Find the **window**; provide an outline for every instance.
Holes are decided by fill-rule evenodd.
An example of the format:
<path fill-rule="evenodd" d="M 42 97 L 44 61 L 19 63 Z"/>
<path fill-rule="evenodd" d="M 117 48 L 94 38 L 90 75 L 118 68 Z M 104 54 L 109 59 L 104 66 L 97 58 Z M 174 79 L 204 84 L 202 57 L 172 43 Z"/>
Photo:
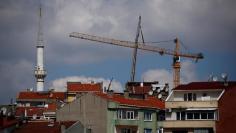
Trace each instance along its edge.
<path fill-rule="evenodd" d="M 152 121 L 152 113 L 150 112 L 144 112 L 144 121 Z"/>
<path fill-rule="evenodd" d="M 196 101 L 197 99 L 196 93 L 185 93 L 184 96 L 184 101 Z"/>
<path fill-rule="evenodd" d="M 131 133 L 131 129 L 126 128 L 122 128 L 121 131 L 121 133 Z"/>
<path fill-rule="evenodd" d="M 196 101 L 196 93 L 193 93 L 193 101 Z"/>
<path fill-rule="evenodd" d="M 190 112 L 185 112 L 181 111 L 183 112 L 176 112 L 176 120 L 186 120 L 184 119 L 191 120 L 215 120 L 217 119 L 216 114 L 217 116 L 217 112 L 213 111 L 206 111 Z"/>
<path fill-rule="evenodd" d="M 132 120 L 136 119 L 138 115 L 137 111 L 125 110 L 118 110 L 117 113 L 117 118 L 121 119 L 125 119 Z"/>
<path fill-rule="evenodd" d="M 185 120 L 185 112 L 181 112 L 181 120 Z"/>
<path fill-rule="evenodd" d="M 144 133 L 152 133 L 152 129 L 146 128 L 144 129 Z"/>
<path fill-rule="evenodd" d="M 126 113 L 127 119 L 134 119 L 134 111 L 127 111 Z"/>
<path fill-rule="evenodd" d="M 184 94 L 184 101 L 187 101 L 187 94 Z"/>
<path fill-rule="evenodd" d="M 180 112 L 175 113 L 177 114 L 177 120 L 180 120 Z"/>
<path fill-rule="evenodd" d="M 157 133 L 163 133 L 163 128 L 159 128 L 158 130 L 157 128 Z"/>
<path fill-rule="evenodd" d="M 200 113 L 194 113 L 194 119 L 200 119 Z"/>
<path fill-rule="evenodd" d="M 177 120 L 185 120 L 185 112 L 177 112 Z"/>
<path fill-rule="evenodd" d="M 213 112 L 209 112 L 208 115 L 208 119 L 214 119 L 214 113 Z"/>
<path fill-rule="evenodd" d="M 187 113 L 187 119 L 193 119 L 193 113 Z"/>
<path fill-rule="evenodd" d="M 188 93 L 188 101 L 192 101 L 192 93 Z"/>
<path fill-rule="evenodd" d="M 202 114 L 201 112 L 201 119 L 207 119 L 207 113 L 203 112 Z"/>

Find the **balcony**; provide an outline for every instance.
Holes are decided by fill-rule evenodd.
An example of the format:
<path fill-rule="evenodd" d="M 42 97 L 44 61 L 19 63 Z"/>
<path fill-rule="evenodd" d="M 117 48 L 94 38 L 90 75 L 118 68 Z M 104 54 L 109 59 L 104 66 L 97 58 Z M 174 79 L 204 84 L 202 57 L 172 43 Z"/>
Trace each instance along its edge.
<path fill-rule="evenodd" d="M 137 126 L 139 121 L 138 119 L 131 120 L 125 119 L 118 119 L 116 120 L 115 121 L 115 125 L 126 125 Z"/>
<path fill-rule="evenodd" d="M 200 128 L 198 127 L 203 128 L 215 128 L 215 120 L 167 120 L 162 122 L 164 128 Z"/>
<path fill-rule="evenodd" d="M 165 103 L 165 107 L 168 108 L 217 108 L 218 106 L 218 101 L 168 101 L 166 102 Z"/>

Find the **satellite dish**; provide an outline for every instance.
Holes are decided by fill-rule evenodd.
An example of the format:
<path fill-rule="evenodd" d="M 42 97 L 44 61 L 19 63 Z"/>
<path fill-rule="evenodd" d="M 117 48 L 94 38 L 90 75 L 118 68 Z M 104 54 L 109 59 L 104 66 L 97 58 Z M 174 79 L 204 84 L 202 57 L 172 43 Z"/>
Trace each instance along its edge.
<path fill-rule="evenodd" d="M 167 86 L 165 89 L 165 92 L 168 92 L 169 90 L 169 88 Z"/>
<path fill-rule="evenodd" d="M 149 91 L 148 93 L 149 95 L 153 95 L 153 91 Z"/>
<path fill-rule="evenodd" d="M 217 76 L 213 76 L 212 80 L 214 81 L 218 81 L 218 77 Z"/>
<path fill-rule="evenodd" d="M 156 87 L 152 87 L 152 89 L 154 92 L 157 88 Z"/>
<path fill-rule="evenodd" d="M 227 74 L 226 73 L 222 73 L 221 76 L 224 81 L 228 80 L 227 79 Z"/>
<path fill-rule="evenodd" d="M 158 98 L 161 99 L 162 98 L 162 94 L 158 94 Z"/>
<path fill-rule="evenodd" d="M 160 90 L 163 91 L 164 90 L 164 86 L 160 87 Z"/>
<path fill-rule="evenodd" d="M 1 110 L 2 113 L 3 111 L 3 115 L 6 115 L 7 109 L 6 107 L 2 107 Z"/>

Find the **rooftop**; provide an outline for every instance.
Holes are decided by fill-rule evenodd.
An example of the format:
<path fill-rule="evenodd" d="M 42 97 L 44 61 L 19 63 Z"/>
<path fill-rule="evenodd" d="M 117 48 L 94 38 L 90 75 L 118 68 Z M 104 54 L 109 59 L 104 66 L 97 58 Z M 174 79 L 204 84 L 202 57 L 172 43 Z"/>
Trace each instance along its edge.
<path fill-rule="evenodd" d="M 67 91 L 70 92 L 101 92 L 102 90 L 102 83 L 89 83 L 73 82 L 67 82 Z"/>
<path fill-rule="evenodd" d="M 236 87 L 236 81 L 232 81 L 234 82 L 227 82 L 227 86 L 223 83 L 225 82 L 194 82 L 187 84 L 183 85 L 179 85 L 179 86 L 173 89 L 174 90 L 216 90 L 221 89 L 221 90 L 229 88 Z"/>
<path fill-rule="evenodd" d="M 27 116 L 34 116 L 32 115 L 42 116 L 44 112 L 51 112 L 51 111 L 55 112 L 56 110 L 56 104 L 48 104 L 48 105 L 47 109 L 46 107 L 18 107 L 17 106 L 15 115 L 18 116 L 20 116 L 25 114 L 25 110 L 27 112 Z"/>
<path fill-rule="evenodd" d="M 17 99 L 58 99 L 63 100 L 67 97 L 66 96 L 65 92 L 51 92 L 49 91 L 45 92 L 41 92 L 25 91 L 26 92 L 22 91 L 24 92 L 19 92 Z"/>
<path fill-rule="evenodd" d="M 151 108 L 164 109 L 165 107 L 165 106 L 164 102 L 163 102 L 156 98 L 151 96 L 148 96 L 148 97 L 144 99 L 140 99 L 126 98 L 120 95 L 113 94 L 113 95 L 101 93 L 95 93 L 95 95 L 99 96 L 108 100 L 110 100 L 114 102 L 118 103 L 122 105 L 133 106 L 144 108 Z"/>

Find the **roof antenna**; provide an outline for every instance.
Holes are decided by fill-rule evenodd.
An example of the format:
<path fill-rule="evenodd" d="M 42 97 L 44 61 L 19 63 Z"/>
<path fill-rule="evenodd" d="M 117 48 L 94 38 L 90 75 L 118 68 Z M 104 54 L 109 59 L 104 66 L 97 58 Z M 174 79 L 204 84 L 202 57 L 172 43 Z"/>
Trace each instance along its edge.
<path fill-rule="evenodd" d="M 110 91 L 111 84 L 113 80 L 113 77 L 112 77 L 109 83 L 107 91 Z"/>
<path fill-rule="evenodd" d="M 224 86 L 228 86 L 228 81 L 227 83 L 228 75 L 226 73 L 222 73 L 221 76 L 224 81 Z"/>
<path fill-rule="evenodd" d="M 210 74 L 208 80 L 209 82 L 213 81 L 213 74 Z"/>

